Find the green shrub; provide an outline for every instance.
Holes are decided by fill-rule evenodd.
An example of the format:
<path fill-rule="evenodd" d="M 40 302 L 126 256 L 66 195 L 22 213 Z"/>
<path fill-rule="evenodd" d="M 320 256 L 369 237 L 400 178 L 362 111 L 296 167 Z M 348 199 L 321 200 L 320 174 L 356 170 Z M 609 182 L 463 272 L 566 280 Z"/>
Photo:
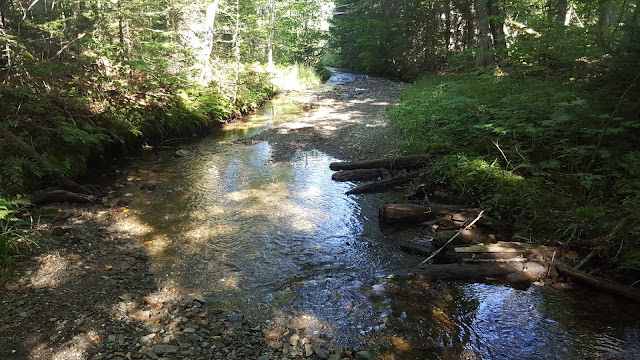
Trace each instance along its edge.
<path fill-rule="evenodd" d="M 34 242 L 24 235 L 24 230 L 29 228 L 33 225 L 31 221 L 20 216 L 25 207 L 30 205 L 29 201 L 19 198 L 10 198 L 0 197 L 0 269 L 5 272 L 11 264 L 11 260 L 19 253 L 19 242 L 32 243 Z"/>
<path fill-rule="evenodd" d="M 433 76 L 423 78 L 406 91 L 400 105 L 389 110 L 393 125 L 405 135 L 397 146 L 406 153 L 427 152 L 444 155 L 426 175 L 456 187 L 464 199 L 475 203 L 505 218 L 524 220 L 539 231 L 557 233 L 557 229 L 575 229 L 579 231 L 561 231 L 558 237 L 570 233 L 574 236 L 591 237 L 605 235 L 620 213 L 606 212 L 605 208 L 619 208 L 619 202 L 640 192 L 640 156 L 635 149 L 640 125 L 624 114 L 633 112 L 620 110 L 616 113 L 611 107 L 612 97 L 602 99 L 585 91 L 590 84 L 579 85 L 543 77 L 497 76 L 482 70 L 474 74 Z M 624 98 L 619 101 L 621 110 L 628 106 Z M 631 212 L 621 209 L 623 216 Z"/>

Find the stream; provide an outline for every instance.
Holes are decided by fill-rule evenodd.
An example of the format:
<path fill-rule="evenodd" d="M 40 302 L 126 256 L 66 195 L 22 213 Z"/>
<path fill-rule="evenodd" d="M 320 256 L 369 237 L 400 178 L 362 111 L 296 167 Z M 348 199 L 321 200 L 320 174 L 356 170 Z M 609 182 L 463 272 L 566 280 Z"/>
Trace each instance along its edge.
<path fill-rule="evenodd" d="M 296 320 L 305 324 L 307 333 L 328 346 L 341 345 L 352 349 L 368 348 L 381 355 L 393 354 L 396 359 L 640 359 L 640 318 L 637 305 L 584 289 L 557 291 L 550 287 L 533 286 L 527 291 L 516 290 L 504 285 L 456 283 L 423 283 L 393 278 L 393 270 L 411 267 L 423 258 L 400 251 L 398 243 L 424 235 L 416 227 L 383 233 L 378 224 L 378 207 L 389 202 L 402 201 L 403 193 L 354 196 L 343 195 L 355 184 L 332 182 L 328 163 L 338 160 L 318 151 L 298 152 L 290 162 L 272 162 L 272 143 L 256 141 L 252 144 L 238 144 L 233 141 L 246 138 L 305 114 L 304 110 L 289 97 L 280 97 L 267 103 L 261 113 L 227 125 L 222 131 L 175 149 L 145 152 L 123 163 L 128 173 L 116 180 L 158 184 L 155 192 L 141 192 L 139 186 L 131 191 L 129 226 L 144 236 L 152 262 L 153 270 L 186 291 L 203 294 L 209 306 L 230 309 L 264 322 Z M 355 75 L 337 73 L 327 85 L 348 84 Z M 175 156 L 176 149 L 187 150 L 182 156 Z"/>

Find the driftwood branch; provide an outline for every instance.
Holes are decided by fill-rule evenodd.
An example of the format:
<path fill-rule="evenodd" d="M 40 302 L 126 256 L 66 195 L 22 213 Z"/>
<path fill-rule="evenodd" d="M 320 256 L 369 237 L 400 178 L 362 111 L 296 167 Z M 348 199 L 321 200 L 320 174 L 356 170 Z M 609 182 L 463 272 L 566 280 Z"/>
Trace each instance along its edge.
<path fill-rule="evenodd" d="M 2 136 L 14 144 L 35 161 L 48 173 L 64 186 L 66 188 L 72 191 L 88 194 L 92 192 L 69 179 L 56 170 L 41 156 L 30 146 L 19 138 L 8 129 L 0 127 L 0 136 Z"/>
<path fill-rule="evenodd" d="M 468 227 L 472 227 L 481 217 L 484 212 L 484 210 L 479 213 L 479 214 L 469 225 L 465 226 L 462 228 L 453 236 L 441 247 L 434 252 L 426 259 L 420 263 L 420 265 L 424 264 L 435 257 L 438 254 L 450 244 L 455 238 L 459 236 L 462 231 Z"/>

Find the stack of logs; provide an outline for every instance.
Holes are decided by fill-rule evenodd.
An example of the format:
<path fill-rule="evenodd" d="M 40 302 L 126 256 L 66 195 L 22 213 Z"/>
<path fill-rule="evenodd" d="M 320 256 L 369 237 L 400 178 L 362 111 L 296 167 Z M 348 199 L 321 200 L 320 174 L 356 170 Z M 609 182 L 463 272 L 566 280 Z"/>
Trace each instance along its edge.
<path fill-rule="evenodd" d="M 423 197 L 418 196 L 419 203 L 397 204 L 387 204 L 379 209 L 380 224 L 420 224 L 433 230 L 434 236 L 408 242 L 400 246 L 403 250 L 429 256 L 433 263 L 422 263 L 413 268 L 400 271 L 400 275 L 414 274 L 431 280 L 458 280 L 481 281 L 488 279 L 506 279 L 514 288 L 527 289 L 534 278 L 556 278 L 560 274 L 609 292 L 640 301 L 640 291 L 617 283 L 594 277 L 560 262 L 563 254 L 558 248 L 511 241 L 512 235 L 507 224 L 484 214 L 480 210 L 458 205 L 439 204 L 428 201 L 428 191 L 421 189 L 424 193 Z M 362 161 L 330 163 L 330 169 L 337 171 L 331 178 L 336 181 L 373 181 L 349 190 L 346 195 L 381 192 L 409 183 L 419 176 L 422 169 L 430 164 L 433 158 L 427 154 Z M 417 199 L 414 193 L 409 199 Z"/>

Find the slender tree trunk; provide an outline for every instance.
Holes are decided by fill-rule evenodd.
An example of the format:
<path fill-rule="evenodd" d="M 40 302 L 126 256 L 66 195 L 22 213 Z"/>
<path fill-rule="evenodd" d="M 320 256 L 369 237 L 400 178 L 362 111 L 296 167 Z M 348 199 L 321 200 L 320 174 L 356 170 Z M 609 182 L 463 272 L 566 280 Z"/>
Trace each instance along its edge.
<path fill-rule="evenodd" d="M 447 52 L 451 51 L 452 49 L 451 42 L 451 38 L 452 16 L 453 18 L 452 9 L 452 4 L 450 0 L 445 2 L 445 11 L 446 17 L 445 21 L 444 36 L 445 45 Z"/>
<path fill-rule="evenodd" d="M 122 11 L 121 1 L 117 1 L 118 21 L 118 25 L 119 43 L 121 51 L 124 51 L 125 46 L 124 39 L 124 21 Z"/>
<path fill-rule="evenodd" d="M 606 28 L 612 25 L 614 16 L 613 12 L 613 5 L 611 0 L 600 0 L 599 4 L 599 14 L 597 26 L 598 26 L 598 44 L 604 48 L 608 48 L 607 40 L 605 38 L 605 28 Z"/>
<path fill-rule="evenodd" d="M 236 103 L 239 89 L 239 82 L 240 62 L 241 58 L 240 57 L 240 42 L 241 44 L 240 33 L 241 30 L 240 25 L 240 15 L 239 0 L 236 0 L 235 28 L 234 29 L 233 38 L 235 61 L 235 74 L 234 87 L 233 102 Z"/>
<path fill-rule="evenodd" d="M 484 66 L 494 63 L 495 59 L 491 53 L 492 43 L 490 32 L 488 5 L 488 0 L 476 0 L 476 12 L 478 32 L 478 44 L 477 42 L 478 53 L 476 59 L 477 65 Z"/>
<path fill-rule="evenodd" d="M 213 0 L 207 7 L 206 11 L 205 24 L 206 30 L 202 44 L 202 49 L 200 50 L 199 61 L 202 65 L 200 71 L 199 82 L 204 84 L 208 78 L 210 71 L 210 59 L 214 44 L 215 28 L 215 22 L 219 0 Z"/>
<path fill-rule="evenodd" d="M 489 0 L 489 15 L 493 18 L 490 22 L 490 27 L 493 40 L 493 47 L 500 53 L 504 52 L 507 46 L 506 41 L 504 30 L 504 21 L 500 20 L 502 14 L 500 8 L 498 7 L 497 0 Z"/>
<path fill-rule="evenodd" d="M 275 68 L 273 56 L 273 52 L 275 36 L 275 0 L 269 0 L 269 27 L 268 50 L 268 68 L 271 69 Z"/>
<path fill-rule="evenodd" d="M 462 38 L 462 50 L 470 48 L 474 46 L 475 32 L 475 27 L 473 3 L 472 1 L 468 1 L 467 4 L 463 10 L 463 17 L 465 25 L 465 29 Z"/>
<path fill-rule="evenodd" d="M 557 0 L 554 5 L 556 5 L 551 7 L 552 13 L 555 17 L 556 22 L 564 25 L 566 21 L 566 19 L 568 8 L 568 1 L 566 0 Z"/>

